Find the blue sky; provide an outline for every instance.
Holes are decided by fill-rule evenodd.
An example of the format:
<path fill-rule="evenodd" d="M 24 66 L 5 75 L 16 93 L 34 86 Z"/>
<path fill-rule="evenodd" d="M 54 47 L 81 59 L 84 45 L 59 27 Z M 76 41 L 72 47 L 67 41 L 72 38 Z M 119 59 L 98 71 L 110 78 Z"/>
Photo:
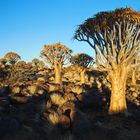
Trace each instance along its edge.
<path fill-rule="evenodd" d="M 83 23 L 85 19 L 89 18 L 95 14 L 100 11 L 108 10 L 112 10 L 116 8 L 130 6 L 135 10 L 140 11 L 140 0 L 0 0 L 0 58 L 4 56 L 7 52 L 11 51 L 20 54 L 21 58 L 26 61 L 30 61 L 34 58 L 39 56 L 44 44 L 51 44 L 56 42 L 60 42 L 68 47 L 73 50 L 74 54 L 79 52 L 83 52 L 88 54 L 94 57 L 94 51 L 85 43 L 80 42 L 72 40 L 73 35 L 77 25 Z"/>

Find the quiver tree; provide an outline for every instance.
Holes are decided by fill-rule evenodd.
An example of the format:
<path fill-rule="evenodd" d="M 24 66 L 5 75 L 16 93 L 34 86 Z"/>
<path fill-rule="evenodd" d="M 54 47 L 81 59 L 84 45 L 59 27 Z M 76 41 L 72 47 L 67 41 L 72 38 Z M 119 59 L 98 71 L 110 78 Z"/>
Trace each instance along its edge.
<path fill-rule="evenodd" d="M 33 66 L 37 66 L 39 64 L 40 60 L 36 58 L 35 57 L 32 61 Z"/>
<path fill-rule="evenodd" d="M 88 43 L 94 50 L 96 55 L 96 63 L 98 67 L 105 71 L 107 71 L 110 78 L 112 87 L 111 91 L 111 95 L 109 111 L 110 114 L 124 112 L 128 111 L 127 110 L 126 99 L 125 94 L 126 96 L 126 81 L 128 74 L 128 72 L 131 68 L 132 63 L 138 54 L 140 50 L 140 13 L 132 10 L 133 9 L 127 8 L 122 8 L 120 9 L 116 9 L 115 11 L 107 12 L 101 12 L 97 14 L 93 17 L 86 20 L 83 24 L 79 26 L 75 33 L 75 34 L 74 38 L 80 41 L 84 41 Z M 135 65 L 132 66 L 135 67 Z"/>
<path fill-rule="evenodd" d="M 64 45 L 63 45 L 59 43 L 54 43 L 56 44 L 48 45 L 44 45 L 44 49 L 41 52 L 41 57 L 44 57 L 49 67 L 53 68 L 55 72 L 55 83 L 58 84 L 62 84 L 62 67 L 67 64 L 69 63 L 71 56 L 72 50 L 71 50 Z"/>
<path fill-rule="evenodd" d="M 80 67 L 80 76 L 81 84 L 85 84 L 85 80 L 86 68 L 91 67 L 89 66 L 93 65 L 93 58 L 88 55 L 84 53 L 79 53 L 77 54 L 71 58 L 71 63 L 75 65 L 76 66 Z"/>
<path fill-rule="evenodd" d="M 7 53 L 4 57 L 7 61 L 7 62 L 11 64 L 10 68 L 9 79 L 14 79 L 12 78 L 16 76 L 16 71 L 15 64 L 18 60 L 22 59 L 21 58 L 18 54 L 13 52 L 11 52 Z"/>
<path fill-rule="evenodd" d="M 32 61 L 32 65 L 38 67 L 40 69 L 44 68 L 45 64 L 44 62 L 36 58 L 35 57 Z"/>
<path fill-rule="evenodd" d="M 22 68 L 26 67 L 26 62 L 21 60 L 22 61 L 18 61 L 15 65 L 16 68 Z"/>
<path fill-rule="evenodd" d="M 0 61 L 0 67 L 5 67 L 5 66 L 7 62 L 8 61 L 4 58 L 1 58 Z"/>
<path fill-rule="evenodd" d="M 10 53 L 7 53 L 4 57 L 7 61 L 8 62 L 13 65 L 19 60 L 22 58 L 18 55 L 19 54 L 12 52 L 8 52 Z"/>

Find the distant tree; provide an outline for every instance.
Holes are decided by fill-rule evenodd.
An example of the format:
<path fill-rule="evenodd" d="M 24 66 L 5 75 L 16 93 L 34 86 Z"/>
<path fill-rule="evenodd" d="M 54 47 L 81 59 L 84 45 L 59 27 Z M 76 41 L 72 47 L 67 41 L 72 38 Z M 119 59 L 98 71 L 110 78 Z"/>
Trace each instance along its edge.
<path fill-rule="evenodd" d="M 16 67 L 24 68 L 26 66 L 26 62 L 24 61 L 19 61 L 16 63 Z"/>
<path fill-rule="evenodd" d="M 70 61 L 72 50 L 71 50 L 64 45 L 63 45 L 59 43 L 54 43 L 56 44 L 48 45 L 44 45 L 44 49 L 41 52 L 41 57 L 45 58 L 45 60 L 50 67 L 54 69 L 55 73 L 55 83 L 60 84 L 62 83 L 62 67 L 68 63 Z"/>
<path fill-rule="evenodd" d="M 8 61 L 4 58 L 1 58 L 0 61 L 0 65 L 5 65 L 7 62 Z"/>
<path fill-rule="evenodd" d="M 32 64 L 35 66 L 37 66 L 40 61 L 39 59 L 35 58 L 32 60 Z"/>
<path fill-rule="evenodd" d="M 45 67 L 45 63 L 44 62 L 40 60 L 38 64 L 38 67 L 41 69 Z"/>
<path fill-rule="evenodd" d="M 93 58 L 88 55 L 84 53 L 80 53 L 76 54 L 76 55 L 72 57 L 71 62 L 73 64 L 78 66 L 78 68 L 79 66 L 81 70 L 80 74 L 81 84 L 85 84 L 85 78 L 86 68 L 87 68 L 94 64 Z"/>
<path fill-rule="evenodd" d="M 97 14 L 93 17 L 86 20 L 83 24 L 79 26 L 75 33 L 75 34 L 74 38 L 80 41 L 84 41 L 88 43 L 94 50 L 96 55 L 96 63 L 98 67 L 105 71 L 107 71 L 109 76 L 111 80 L 112 89 L 111 90 L 111 95 L 109 113 L 111 114 L 123 112 L 127 112 L 126 97 L 126 80 L 128 76 L 128 72 L 130 71 L 132 67 L 131 66 L 133 61 L 136 57 L 138 54 L 140 50 L 140 13 L 132 10 L 131 8 L 120 8 L 122 9 L 117 9 L 113 11 L 105 12 L 101 12 Z"/>
<path fill-rule="evenodd" d="M 8 62 L 13 65 L 14 64 L 19 60 L 22 58 L 16 53 L 12 52 L 8 52 L 4 57 L 7 61 Z"/>
<path fill-rule="evenodd" d="M 41 69 L 42 68 L 45 66 L 45 63 L 42 61 L 36 58 L 35 57 L 32 61 L 33 66 L 36 66 Z"/>

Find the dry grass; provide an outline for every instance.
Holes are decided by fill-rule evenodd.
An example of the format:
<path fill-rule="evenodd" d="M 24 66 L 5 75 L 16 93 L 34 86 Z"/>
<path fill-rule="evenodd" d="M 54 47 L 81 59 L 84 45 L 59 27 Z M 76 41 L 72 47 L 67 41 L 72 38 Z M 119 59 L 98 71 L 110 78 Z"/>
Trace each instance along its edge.
<path fill-rule="evenodd" d="M 51 98 L 51 102 L 56 105 L 61 106 L 66 102 L 68 101 L 65 99 L 60 95 L 56 93 L 54 93 L 49 97 Z"/>
<path fill-rule="evenodd" d="M 51 113 L 48 115 L 48 121 L 53 125 L 57 125 L 59 122 L 59 115 L 55 112 Z"/>
<path fill-rule="evenodd" d="M 80 94 L 84 92 L 85 90 L 80 86 L 76 86 L 76 85 L 72 87 L 71 86 L 71 91 L 77 94 Z"/>

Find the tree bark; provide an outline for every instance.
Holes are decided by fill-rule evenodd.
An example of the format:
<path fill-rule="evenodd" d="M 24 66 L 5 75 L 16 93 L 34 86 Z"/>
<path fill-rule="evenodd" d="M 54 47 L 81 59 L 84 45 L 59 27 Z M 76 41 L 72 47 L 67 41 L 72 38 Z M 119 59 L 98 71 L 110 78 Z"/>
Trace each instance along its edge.
<path fill-rule="evenodd" d="M 111 79 L 112 88 L 111 91 L 111 96 L 110 101 L 109 114 L 125 113 L 127 113 L 126 95 L 126 84 L 127 74 L 127 70 L 124 68 L 120 69 L 118 69 L 112 73 L 110 77 Z"/>
<path fill-rule="evenodd" d="M 56 84 L 60 84 L 61 85 L 62 84 L 62 80 L 61 69 L 62 69 L 60 64 L 55 63 L 54 67 L 55 71 L 55 82 Z"/>
<path fill-rule="evenodd" d="M 80 74 L 80 76 L 81 84 L 85 84 L 85 71 L 87 70 L 83 69 Z"/>
<path fill-rule="evenodd" d="M 132 70 L 132 75 L 131 79 L 132 81 L 132 85 L 136 85 L 136 75 L 135 70 Z"/>

